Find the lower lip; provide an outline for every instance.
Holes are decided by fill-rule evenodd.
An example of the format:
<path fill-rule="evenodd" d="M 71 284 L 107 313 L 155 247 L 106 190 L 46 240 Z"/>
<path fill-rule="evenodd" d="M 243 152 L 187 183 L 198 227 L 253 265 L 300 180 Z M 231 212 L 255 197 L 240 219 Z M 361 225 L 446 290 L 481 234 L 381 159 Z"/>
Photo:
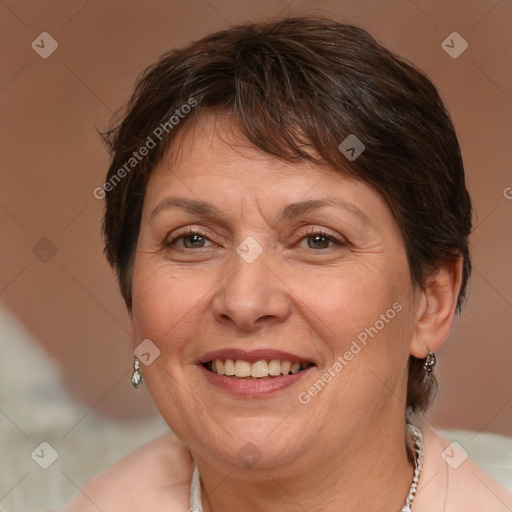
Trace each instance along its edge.
<path fill-rule="evenodd" d="M 261 397 L 268 396 L 291 386 L 306 376 L 313 367 L 308 368 L 295 374 L 283 375 L 276 377 L 253 379 L 238 378 L 221 375 L 211 372 L 202 365 L 197 366 L 210 383 L 236 396 L 249 397 Z"/>

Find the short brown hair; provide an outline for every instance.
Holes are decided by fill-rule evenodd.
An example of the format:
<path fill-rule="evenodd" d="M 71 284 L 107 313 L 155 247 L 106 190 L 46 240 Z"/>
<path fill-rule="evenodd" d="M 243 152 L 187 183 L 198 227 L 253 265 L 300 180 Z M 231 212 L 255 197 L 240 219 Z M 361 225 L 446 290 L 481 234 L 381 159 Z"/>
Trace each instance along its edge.
<path fill-rule="evenodd" d="M 394 214 L 403 236 L 413 283 L 423 288 L 427 277 L 439 267 L 463 257 L 462 285 L 457 303 L 457 312 L 461 309 L 471 268 L 468 245 L 471 228 L 471 202 L 466 188 L 462 158 L 452 122 L 436 89 L 429 79 L 412 65 L 380 45 L 363 29 L 322 18 L 301 17 L 239 26 L 212 34 L 181 49 L 169 51 L 139 76 L 134 93 L 121 119 L 104 135 L 112 157 L 105 188 L 106 210 L 103 227 L 108 260 L 117 273 L 123 298 L 130 308 L 133 259 L 137 242 L 146 185 L 152 171 L 162 159 L 183 127 L 203 110 L 228 112 L 242 134 L 257 148 L 289 163 L 304 160 L 328 166 L 363 181 L 381 194 Z M 407 406 L 411 412 L 425 410 L 434 394 L 436 381 L 422 370 L 423 361 L 410 356 Z M 352 161 L 338 147 L 351 134 L 364 143 L 364 151 Z M 162 139 L 136 163 L 129 159 L 142 147 L 157 138 Z M 194 114 L 183 116 L 183 105 L 196 105 Z"/>

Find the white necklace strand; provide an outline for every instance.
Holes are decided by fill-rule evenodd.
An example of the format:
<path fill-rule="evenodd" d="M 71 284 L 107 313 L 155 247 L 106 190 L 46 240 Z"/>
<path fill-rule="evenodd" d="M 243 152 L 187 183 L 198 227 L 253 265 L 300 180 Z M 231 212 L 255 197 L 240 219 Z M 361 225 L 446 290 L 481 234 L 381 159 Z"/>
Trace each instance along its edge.
<path fill-rule="evenodd" d="M 412 484 L 409 490 L 407 498 L 405 503 L 400 512 L 411 512 L 411 508 L 416 494 L 421 471 L 423 466 L 424 452 L 424 443 L 423 436 L 420 429 L 410 424 L 407 424 L 408 431 L 412 438 L 413 444 L 414 466 L 415 466 Z M 188 512 L 203 512 L 201 499 L 200 478 L 198 467 L 195 465 L 193 473 L 190 491 L 190 507 Z"/>
<path fill-rule="evenodd" d="M 424 441 L 423 436 L 419 428 L 408 423 L 407 426 L 409 432 L 413 439 L 413 446 L 414 464 L 415 466 L 412 484 L 409 491 L 406 501 L 401 511 L 402 512 L 411 512 L 411 508 L 416 494 L 424 459 Z"/>

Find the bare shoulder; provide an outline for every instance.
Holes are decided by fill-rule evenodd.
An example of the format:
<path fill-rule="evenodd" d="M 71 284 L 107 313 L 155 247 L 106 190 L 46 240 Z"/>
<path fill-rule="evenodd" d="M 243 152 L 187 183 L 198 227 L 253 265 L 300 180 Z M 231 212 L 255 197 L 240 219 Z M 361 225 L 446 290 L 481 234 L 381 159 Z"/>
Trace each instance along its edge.
<path fill-rule="evenodd" d="M 97 475 L 88 481 L 74 498 L 57 512 L 95 512 L 99 509 L 105 512 L 125 512 L 147 510 L 157 512 L 161 510 L 188 510 L 190 485 L 193 468 L 193 461 L 189 450 L 170 432 L 147 443 L 123 458 L 104 472 Z"/>
<path fill-rule="evenodd" d="M 452 496 L 449 502 L 453 507 L 447 509 L 456 511 L 461 510 L 469 511 L 504 512 L 512 512 L 512 494 L 477 465 L 468 457 L 458 468 L 449 470 L 449 482 Z"/>
<path fill-rule="evenodd" d="M 512 494 L 473 462 L 455 443 L 451 443 L 437 430 L 430 428 L 424 430 L 425 444 L 425 466 L 420 480 L 424 478 L 425 489 L 419 484 L 418 491 L 418 500 L 422 502 L 421 498 L 427 498 L 434 499 L 439 507 L 434 509 L 449 512 L 480 512 L 484 510 L 488 512 L 512 512 Z M 435 490 L 436 496 L 428 496 Z M 425 510 L 433 512 L 431 506 Z M 418 508 L 419 512 L 424 508 Z M 424 492 L 425 497 L 420 495 Z"/>

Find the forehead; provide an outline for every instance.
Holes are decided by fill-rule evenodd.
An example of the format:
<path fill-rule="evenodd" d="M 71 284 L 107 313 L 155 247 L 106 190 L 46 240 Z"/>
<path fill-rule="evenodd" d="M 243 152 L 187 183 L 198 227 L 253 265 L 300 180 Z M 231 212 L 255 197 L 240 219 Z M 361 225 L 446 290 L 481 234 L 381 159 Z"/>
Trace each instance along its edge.
<path fill-rule="evenodd" d="M 242 170 L 249 166 L 260 172 L 267 172 L 270 178 L 273 172 L 278 176 L 289 174 L 293 176 L 308 170 L 313 174 L 320 171 L 320 167 L 305 160 L 291 164 L 259 149 L 244 136 L 238 123 L 230 113 L 217 113 L 206 111 L 194 119 L 187 120 L 185 126 L 179 131 L 168 152 L 156 171 L 167 170 L 171 169 L 177 175 L 182 175 L 194 173 L 209 174 L 213 172 L 223 173 L 227 176 L 231 171 L 239 169 L 238 177 L 242 179 L 248 177 Z"/>
<path fill-rule="evenodd" d="M 170 150 L 151 175 L 146 192 L 145 209 L 153 208 L 169 195 L 209 201 L 217 204 L 218 208 L 226 209 L 233 205 L 240 207 L 248 205 L 252 202 L 265 203 L 271 208 L 274 203 L 295 203 L 299 201 L 335 199 L 356 205 L 360 209 L 366 210 L 370 216 L 388 216 L 390 212 L 380 195 L 363 182 L 352 177 L 342 170 L 318 165 L 308 161 L 290 162 L 284 161 L 257 148 L 242 135 L 228 115 L 205 113 L 179 132 Z"/>

